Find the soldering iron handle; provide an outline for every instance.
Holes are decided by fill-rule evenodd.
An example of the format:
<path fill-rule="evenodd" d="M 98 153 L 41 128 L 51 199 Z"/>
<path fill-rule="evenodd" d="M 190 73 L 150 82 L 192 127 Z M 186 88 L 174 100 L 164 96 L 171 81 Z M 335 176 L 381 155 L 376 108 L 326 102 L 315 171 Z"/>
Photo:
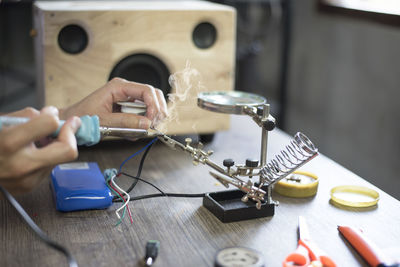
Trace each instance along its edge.
<path fill-rule="evenodd" d="M 86 115 L 81 117 L 80 117 L 82 122 L 80 127 L 75 134 L 77 141 L 77 145 L 83 145 L 90 146 L 96 144 L 100 141 L 100 132 L 99 117 L 96 115 L 92 116 Z M 16 117 L 0 116 L 0 131 L 4 127 L 21 124 L 28 122 L 29 118 L 20 117 Z M 65 121 L 60 121 L 60 125 L 56 132 L 52 133 L 52 137 L 56 137 L 59 133 L 61 128 Z"/>

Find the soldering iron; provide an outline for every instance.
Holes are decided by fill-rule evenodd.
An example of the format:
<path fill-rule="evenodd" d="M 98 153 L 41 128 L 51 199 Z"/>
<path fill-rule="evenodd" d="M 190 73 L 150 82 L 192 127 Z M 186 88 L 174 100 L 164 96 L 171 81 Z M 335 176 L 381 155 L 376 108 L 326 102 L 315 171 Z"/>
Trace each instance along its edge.
<path fill-rule="evenodd" d="M 79 129 L 75 134 L 77 141 L 78 145 L 83 145 L 90 146 L 98 143 L 102 139 L 109 136 L 112 137 L 135 138 L 153 137 L 159 135 L 159 132 L 151 129 L 147 130 L 142 129 L 122 128 L 108 127 L 104 126 L 100 126 L 99 119 L 97 115 L 90 116 L 86 115 L 81 117 L 80 118 L 82 123 Z M 21 124 L 28 122 L 31 119 L 24 117 L 0 116 L 0 130 L 5 127 Z M 60 125 L 56 132 L 51 135 L 53 137 L 57 136 L 62 126 L 66 122 L 61 120 Z"/>

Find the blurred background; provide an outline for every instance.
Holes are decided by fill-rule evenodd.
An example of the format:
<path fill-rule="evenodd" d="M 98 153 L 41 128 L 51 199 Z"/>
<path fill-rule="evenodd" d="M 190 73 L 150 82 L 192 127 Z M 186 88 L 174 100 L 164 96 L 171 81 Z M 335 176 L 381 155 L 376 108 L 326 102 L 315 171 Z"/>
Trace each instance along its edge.
<path fill-rule="evenodd" d="M 389 0 L 296 0 L 241 0 L 217 0 L 213 2 L 234 6 L 237 10 L 237 40 L 235 89 L 260 94 L 266 97 L 280 128 L 292 135 L 299 130 L 311 138 L 321 152 L 400 200 L 400 104 L 400 2 Z M 32 1 L 4 1 L 0 2 L 0 112 L 6 112 L 29 106 L 39 107 L 35 89 L 36 75 L 32 33 Z"/>

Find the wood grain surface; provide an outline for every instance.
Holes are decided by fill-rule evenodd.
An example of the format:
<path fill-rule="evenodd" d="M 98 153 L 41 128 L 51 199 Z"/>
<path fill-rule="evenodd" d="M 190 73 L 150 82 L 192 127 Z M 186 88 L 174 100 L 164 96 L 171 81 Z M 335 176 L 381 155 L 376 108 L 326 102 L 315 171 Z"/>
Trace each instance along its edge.
<path fill-rule="evenodd" d="M 165 197 L 135 201 L 130 204 L 134 223 L 132 225 L 127 218 L 118 228 L 114 226 L 117 221 L 114 211 L 121 205 L 117 204 L 106 210 L 99 210 L 64 213 L 56 211 L 48 181 L 44 182 L 38 189 L 31 193 L 18 198 L 18 200 L 39 226 L 53 239 L 65 245 L 75 257 L 80 266 L 140 266 L 140 262 L 144 255 L 144 246 L 149 239 L 160 240 L 160 251 L 155 266 L 212 266 L 216 252 L 221 249 L 232 246 L 244 246 L 259 250 L 264 256 L 267 266 L 280 266 L 285 257 L 297 248 L 297 232 L 298 216 L 303 215 L 307 219 L 312 237 L 336 262 L 338 266 L 368 266 L 347 244 L 337 231 L 337 225 L 350 225 L 364 229 L 364 233 L 380 247 L 387 248 L 399 246 L 400 236 L 400 202 L 321 154 L 320 155 L 301 169 L 313 172 L 320 177 L 319 191 L 315 197 L 300 199 L 287 198 L 274 194 L 273 198 L 280 202 L 273 217 L 223 224 L 202 206 L 202 199 L 193 199 Z M 166 192 L 199 193 L 226 189 L 209 176 L 207 166 L 193 166 L 189 156 L 179 151 L 174 151 L 158 142 L 150 152 L 144 166 L 142 177 L 158 186 Z M 67 266 L 64 256 L 44 245 L 21 220 L 15 210 L 4 200 L 0 200 L 0 266 Z M 223 158 L 232 158 L 238 163 L 243 163 L 246 158 L 258 157 L 260 148 L 260 130 L 249 118 L 242 116 L 232 116 L 232 127 L 229 131 L 217 133 L 213 142 L 205 146 L 215 152 L 211 159 L 222 164 Z M 116 167 L 128 156 L 143 147 L 149 140 L 135 142 L 119 141 L 104 142 L 94 147 L 81 149 L 79 161 L 97 161 L 102 169 Z M 364 185 L 376 189 L 380 194 L 380 200 L 377 206 L 363 210 L 338 208 L 330 203 L 329 191 L 332 187 L 345 184 L 354 185 Z M 289 137 L 279 129 L 270 133 L 268 153 L 269 157 L 279 152 L 279 149 L 289 142 Z M 140 181 L 131 195 L 157 193 L 154 189 Z M 140 157 L 131 160 L 124 167 L 125 172 L 135 174 Z M 118 182 L 126 186 L 130 182 L 128 178 L 121 178 Z"/>
<path fill-rule="evenodd" d="M 112 71 L 120 61 L 132 55 L 143 54 L 151 55 L 161 61 L 175 78 L 179 80 L 178 85 L 171 89 L 171 93 L 180 95 L 181 101 L 168 102 L 170 110 L 178 118 L 164 124 L 164 131 L 173 134 L 185 134 L 194 132 L 211 133 L 229 128 L 229 121 L 221 114 L 211 114 L 196 107 L 198 91 L 233 91 L 235 70 L 236 12 L 234 8 L 204 1 L 164 1 L 163 3 L 150 1 L 137 1 L 131 2 L 107 1 L 39 1 L 34 3 L 34 26 L 39 35 L 34 38 L 37 67 L 37 87 L 41 105 L 53 105 L 57 107 L 65 107 L 77 102 L 105 84 L 108 80 Z M 61 49 L 57 41 L 61 28 L 71 24 L 77 24 L 86 31 L 89 39 L 87 48 L 79 54 L 68 54 Z M 209 49 L 197 48 L 192 40 L 193 29 L 201 22 L 208 22 L 213 24 L 218 34 L 216 41 Z M 188 63 L 192 69 L 185 71 L 185 78 L 180 77 Z M 155 69 L 150 63 L 142 63 L 146 69 Z M 174 121 L 180 121 L 182 125 L 177 125 Z M 199 71 L 198 76 L 194 75 L 194 71 Z M 201 81 L 201 86 L 195 83 Z M 187 98 L 182 99 L 185 93 Z"/>

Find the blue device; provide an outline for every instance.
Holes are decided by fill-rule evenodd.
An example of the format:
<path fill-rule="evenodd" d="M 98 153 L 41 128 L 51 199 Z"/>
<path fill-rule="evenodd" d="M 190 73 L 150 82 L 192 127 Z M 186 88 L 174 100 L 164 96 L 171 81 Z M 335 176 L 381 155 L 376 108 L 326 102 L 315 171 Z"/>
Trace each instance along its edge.
<path fill-rule="evenodd" d="M 104 209 L 112 205 L 113 196 L 110 190 L 107 186 L 104 177 L 99 168 L 97 163 L 93 162 L 74 162 L 70 163 L 57 165 L 52 171 L 51 175 L 52 187 L 57 210 L 66 212 L 71 211 L 93 209 Z"/>

